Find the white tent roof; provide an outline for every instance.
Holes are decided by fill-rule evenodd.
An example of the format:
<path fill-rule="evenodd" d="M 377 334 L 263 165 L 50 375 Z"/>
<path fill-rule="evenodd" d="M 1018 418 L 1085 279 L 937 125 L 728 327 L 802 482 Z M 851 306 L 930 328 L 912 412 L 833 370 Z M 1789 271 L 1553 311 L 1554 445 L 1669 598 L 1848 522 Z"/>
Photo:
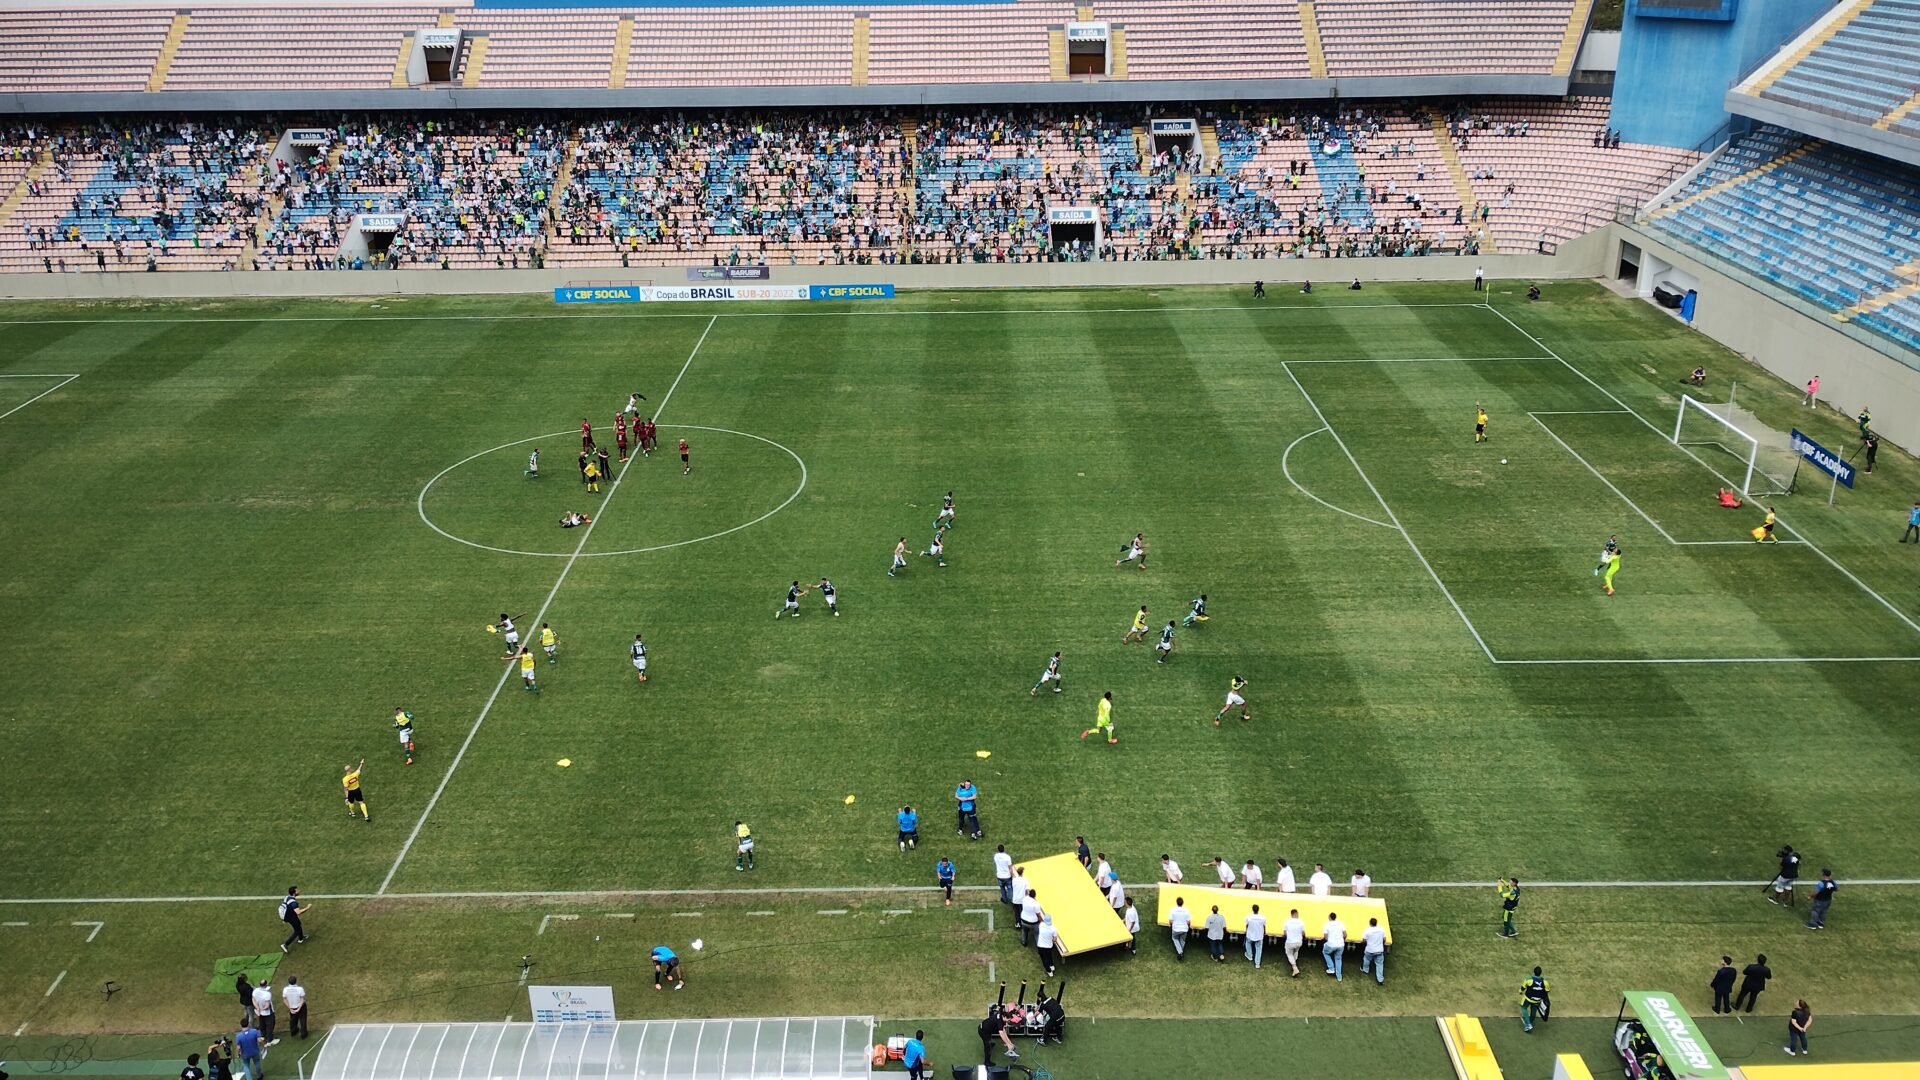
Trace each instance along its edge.
<path fill-rule="evenodd" d="M 790 1018 L 634 1021 L 554 1024 L 502 1023 L 340 1025 L 332 1029 L 315 1063 L 310 1080 L 869 1080 L 875 1021 L 873 1017 Z"/>

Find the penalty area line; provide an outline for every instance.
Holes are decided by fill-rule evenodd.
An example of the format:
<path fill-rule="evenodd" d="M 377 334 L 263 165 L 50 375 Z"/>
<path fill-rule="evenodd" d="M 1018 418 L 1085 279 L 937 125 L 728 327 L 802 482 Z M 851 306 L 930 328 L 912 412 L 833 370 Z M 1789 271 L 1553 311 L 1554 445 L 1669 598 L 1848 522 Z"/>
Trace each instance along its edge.
<path fill-rule="evenodd" d="M 484 704 L 430 799 L 424 808 L 377 890 L 377 894 L 385 894 L 464 757 L 513 674 L 513 665 L 509 663 Z M 591 521 L 585 526 L 575 550 L 563 565 L 557 579 L 528 625 L 532 627 L 540 623 L 581 556 L 596 526 L 603 518 L 626 473 L 633 464 L 631 458 L 615 477 Z M 656 418 L 663 415 L 674 394 L 717 322 L 717 314 L 710 319 L 654 413 Z"/>

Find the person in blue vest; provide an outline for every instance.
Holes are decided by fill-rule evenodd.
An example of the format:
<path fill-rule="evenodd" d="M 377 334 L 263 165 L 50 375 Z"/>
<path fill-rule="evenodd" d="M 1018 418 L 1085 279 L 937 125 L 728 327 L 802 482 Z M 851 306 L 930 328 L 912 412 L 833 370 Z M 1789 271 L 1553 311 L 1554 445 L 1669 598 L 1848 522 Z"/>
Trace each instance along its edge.
<path fill-rule="evenodd" d="M 917 846 L 918 815 L 911 806 L 903 806 L 897 814 L 897 842 L 901 853 Z"/>
<path fill-rule="evenodd" d="M 955 789 L 954 796 L 957 806 L 957 834 L 966 835 L 975 840 L 982 839 L 982 833 L 977 812 L 978 791 L 971 780 L 963 779 Z"/>
<path fill-rule="evenodd" d="M 663 982 L 668 980 L 675 981 L 674 989 L 679 990 L 684 988 L 684 979 L 678 957 L 669 947 L 663 945 L 652 948 L 651 954 L 655 975 L 655 990 L 663 989 Z"/>
<path fill-rule="evenodd" d="M 909 1080 L 929 1080 L 931 1063 L 924 1048 L 924 1031 L 917 1029 L 911 1039 L 907 1040 L 904 1050 L 903 1063 L 908 1071 Z"/>

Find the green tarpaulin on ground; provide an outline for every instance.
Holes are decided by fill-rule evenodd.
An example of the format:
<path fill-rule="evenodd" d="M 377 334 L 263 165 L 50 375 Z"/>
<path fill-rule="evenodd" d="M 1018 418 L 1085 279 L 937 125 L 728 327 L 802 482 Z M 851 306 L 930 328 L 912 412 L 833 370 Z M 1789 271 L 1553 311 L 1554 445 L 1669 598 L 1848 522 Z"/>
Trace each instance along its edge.
<path fill-rule="evenodd" d="M 270 954 L 250 955 L 227 957 L 215 961 L 214 968 L 215 974 L 207 989 L 208 993 L 232 995 L 237 991 L 237 976 L 244 973 L 253 984 L 272 979 L 284 954 L 277 952 Z"/>

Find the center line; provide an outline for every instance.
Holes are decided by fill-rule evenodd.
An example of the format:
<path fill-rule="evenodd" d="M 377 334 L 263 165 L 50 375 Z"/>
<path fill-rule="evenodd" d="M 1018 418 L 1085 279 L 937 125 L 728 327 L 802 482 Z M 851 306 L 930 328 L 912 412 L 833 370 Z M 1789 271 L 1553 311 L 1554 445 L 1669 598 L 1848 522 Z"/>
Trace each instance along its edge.
<path fill-rule="evenodd" d="M 477 716 L 467 735 L 377 890 L 376 895 L 385 894 L 459 765 L 491 711 L 504 687 L 515 674 L 514 665 L 508 663 L 498 682 Z M 606 509 L 633 462 L 630 458 L 614 479 L 591 521 L 584 528 L 575 550 L 565 563 L 555 583 L 527 626 L 531 627 L 540 623 L 584 550 L 596 525 L 604 516 Z M 710 319 L 667 392 L 653 412 L 655 419 L 661 416 L 717 321 L 715 314 Z"/>

